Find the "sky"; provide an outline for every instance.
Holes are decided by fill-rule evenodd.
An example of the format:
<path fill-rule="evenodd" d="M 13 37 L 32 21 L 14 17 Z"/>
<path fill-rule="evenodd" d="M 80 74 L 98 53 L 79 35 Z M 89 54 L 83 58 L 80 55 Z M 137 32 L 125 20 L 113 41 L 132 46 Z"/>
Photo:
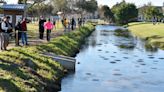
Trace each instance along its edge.
<path fill-rule="evenodd" d="M 126 2 L 135 3 L 138 7 L 148 3 L 148 2 L 152 2 L 153 5 L 158 6 L 162 6 L 164 1 L 164 0 L 125 0 Z M 97 0 L 99 5 L 107 5 L 111 7 L 117 3 L 117 2 L 121 2 L 123 0 Z"/>
<path fill-rule="evenodd" d="M 153 5 L 158 6 L 162 6 L 164 1 L 164 0 L 125 0 L 125 1 L 133 3 L 135 3 L 138 7 L 148 3 L 148 2 L 152 2 Z M 118 2 L 121 2 L 123 0 L 97 0 L 99 5 L 107 5 L 111 7 Z M 8 1 L 6 2 L 11 4 L 12 2 L 12 4 L 17 3 L 17 0 L 6 0 L 4 1 Z"/>

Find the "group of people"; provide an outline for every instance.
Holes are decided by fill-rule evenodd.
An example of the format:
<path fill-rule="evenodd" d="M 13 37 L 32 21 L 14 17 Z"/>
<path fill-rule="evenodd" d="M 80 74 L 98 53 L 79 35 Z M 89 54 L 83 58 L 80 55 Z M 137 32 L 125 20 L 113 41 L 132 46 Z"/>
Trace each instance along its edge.
<path fill-rule="evenodd" d="M 10 21 L 10 17 L 9 16 L 5 16 L 0 22 L 0 50 L 3 51 L 3 50 L 7 50 L 7 46 L 9 45 L 9 41 L 12 35 L 14 34 L 13 30 L 15 29 L 15 36 L 16 42 L 16 46 L 20 46 L 19 40 L 20 41 L 21 39 L 22 43 L 22 46 L 26 46 L 30 44 L 28 44 L 27 29 L 27 20 L 26 18 L 20 19 L 18 21 L 14 27 Z M 46 21 L 44 18 L 40 18 L 39 25 L 39 34 L 40 32 L 39 37 L 41 39 L 43 39 L 44 35 L 44 31 L 46 28 L 47 32 L 47 41 L 50 41 L 50 35 L 52 28 L 53 30 L 54 25 L 50 20 L 49 18 L 47 22 Z"/>
<path fill-rule="evenodd" d="M 77 24 L 76 22 L 75 18 L 73 18 L 69 20 L 67 18 L 63 18 L 62 23 L 64 27 L 64 31 L 66 32 L 66 30 L 71 31 L 69 30 L 74 30 L 75 29 L 78 22 L 78 28 L 82 27 L 81 26 L 82 24 L 83 26 L 85 22 L 85 18 L 78 18 L 77 21 Z"/>
<path fill-rule="evenodd" d="M 19 32 L 18 33 L 17 32 L 15 36 L 17 40 L 17 41 L 16 45 L 19 46 L 20 46 L 19 41 L 21 38 L 22 42 L 23 47 L 24 46 L 28 45 L 28 41 L 27 38 L 28 40 L 27 33 L 27 23 L 26 25 L 27 21 L 26 23 L 27 19 L 25 18 L 21 19 L 19 19 L 15 27 L 15 31 Z"/>
<path fill-rule="evenodd" d="M 50 42 L 50 38 L 51 30 L 55 27 L 55 23 L 53 23 L 52 24 L 51 19 L 48 19 L 47 23 L 46 20 L 46 19 L 42 17 L 41 17 L 39 21 L 39 37 L 42 41 L 44 38 L 44 32 L 46 29 L 46 33 L 47 37 L 46 37 L 48 42 L 49 40 Z"/>
<path fill-rule="evenodd" d="M 153 16 L 151 20 L 153 24 L 153 25 L 160 24 L 160 23 L 164 23 L 164 18 L 159 18 L 155 16 L 154 17 Z"/>
<path fill-rule="evenodd" d="M 11 22 L 10 21 L 10 17 L 9 16 L 5 16 L 5 18 L 4 16 L 0 23 L 0 50 L 7 50 L 7 47 L 9 44 L 10 37 L 12 36 L 14 27 L 13 26 Z M 18 39 L 22 38 L 22 44 L 24 45 L 28 45 L 27 38 L 26 30 L 27 32 L 26 18 L 21 19 L 23 20 L 18 20 L 20 21 L 16 24 L 15 29 L 18 30 L 19 30 L 18 35 Z"/>
<path fill-rule="evenodd" d="M 14 27 L 13 26 L 11 22 L 10 24 L 10 18 L 9 16 L 5 16 L 0 23 L 0 50 L 7 50 L 7 47 L 9 43 L 9 39 L 13 33 L 14 28 L 15 30 L 16 46 L 20 46 L 19 40 L 20 41 L 21 39 L 23 47 L 28 45 L 27 28 L 27 20 L 26 18 L 20 19 L 18 21 Z M 50 37 L 51 31 L 55 26 L 55 22 L 53 22 L 52 24 L 51 19 L 47 19 L 49 20 L 47 22 L 45 18 L 41 16 L 39 22 L 39 37 L 42 41 L 44 38 L 44 32 L 46 29 L 46 35 L 47 35 L 46 37 L 47 41 L 50 41 Z M 67 29 L 70 30 L 74 30 L 76 27 L 76 20 L 73 18 L 68 21 L 66 18 L 63 18 L 62 23 L 64 27 L 64 29 L 65 33 Z M 77 22 L 78 24 L 79 29 L 84 23 L 85 22 L 85 18 L 81 19 L 83 18 L 78 18 Z"/>

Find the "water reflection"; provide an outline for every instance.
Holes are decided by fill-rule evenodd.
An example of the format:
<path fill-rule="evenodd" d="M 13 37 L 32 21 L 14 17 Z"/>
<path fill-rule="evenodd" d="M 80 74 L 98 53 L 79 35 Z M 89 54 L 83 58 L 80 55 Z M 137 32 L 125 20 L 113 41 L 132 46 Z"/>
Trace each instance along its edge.
<path fill-rule="evenodd" d="M 87 43 L 86 44 L 77 56 L 76 55 L 77 62 L 81 63 L 76 65 L 76 72 L 75 74 L 71 74 L 62 81 L 62 90 L 61 92 L 93 92 L 163 92 L 164 88 L 164 61 L 163 63 L 164 58 L 163 53 L 164 55 L 164 51 L 158 49 L 146 44 L 145 42 L 133 36 L 125 37 L 114 35 L 115 33 L 114 29 L 115 30 L 120 28 L 121 27 L 109 26 L 97 26 L 95 32 L 87 39 Z"/>

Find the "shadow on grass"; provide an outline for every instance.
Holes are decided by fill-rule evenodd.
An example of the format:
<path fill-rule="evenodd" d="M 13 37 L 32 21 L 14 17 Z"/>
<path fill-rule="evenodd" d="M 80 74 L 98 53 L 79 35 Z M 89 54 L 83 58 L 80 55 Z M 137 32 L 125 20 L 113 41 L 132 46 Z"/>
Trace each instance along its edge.
<path fill-rule="evenodd" d="M 28 80 L 30 77 L 29 76 L 24 74 L 19 68 L 18 66 L 11 64 L 13 65 L 0 64 L 0 69 L 4 70 L 16 75 L 16 76 L 21 78 L 25 80 Z"/>
<path fill-rule="evenodd" d="M 16 56 L 9 53 L 5 53 L 7 54 L 2 54 L 2 55 L 4 58 L 0 58 L 1 61 L 2 59 L 2 61 L 7 63 L 10 64 L 17 66 L 24 66 L 24 65 L 31 68 L 35 70 L 38 68 L 39 68 L 38 65 L 29 58 L 20 58 L 20 60 L 18 56 L 17 58 Z M 22 63 L 18 65 L 16 62 L 11 62 L 10 60 L 10 63 L 7 59 L 6 61 L 5 58 L 11 58 L 14 60 L 15 59 L 16 60 L 17 59 L 18 61 L 18 58 L 21 62 Z"/>
<path fill-rule="evenodd" d="M 10 80 L 0 78 L 0 86 L 2 89 L 3 90 L 5 91 L 3 92 L 23 92 Z"/>

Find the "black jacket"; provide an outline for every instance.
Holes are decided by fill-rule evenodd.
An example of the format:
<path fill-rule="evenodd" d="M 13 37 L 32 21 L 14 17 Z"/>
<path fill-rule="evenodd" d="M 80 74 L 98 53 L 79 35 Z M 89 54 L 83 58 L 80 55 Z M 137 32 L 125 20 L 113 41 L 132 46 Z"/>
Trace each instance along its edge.
<path fill-rule="evenodd" d="M 46 21 L 47 20 L 41 19 L 40 18 L 39 25 L 39 30 L 44 30 L 44 24 Z"/>

